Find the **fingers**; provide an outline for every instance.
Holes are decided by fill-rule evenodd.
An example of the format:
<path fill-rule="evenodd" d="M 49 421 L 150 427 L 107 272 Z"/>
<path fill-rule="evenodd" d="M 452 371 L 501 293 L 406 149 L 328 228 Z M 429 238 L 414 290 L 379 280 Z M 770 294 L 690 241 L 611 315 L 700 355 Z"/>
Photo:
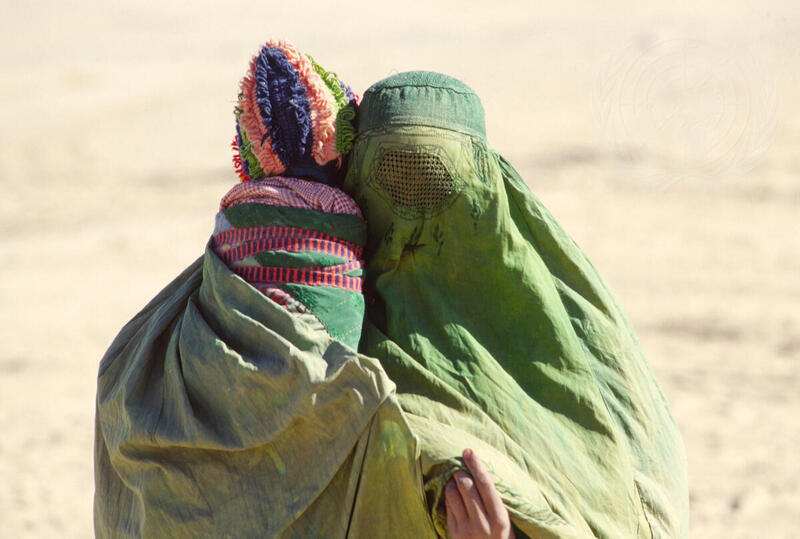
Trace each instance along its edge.
<path fill-rule="evenodd" d="M 445 502 L 447 510 L 447 522 L 450 535 L 454 538 L 467 537 L 484 537 L 513 538 L 513 532 L 508 513 L 491 478 L 482 462 L 470 448 L 463 452 L 463 458 L 472 476 L 461 470 L 455 472 L 445 487 Z"/>
<path fill-rule="evenodd" d="M 451 478 L 448 482 L 445 489 L 445 501 L 447 512 L 447 522 L 449 530 L 452 536 L 457 536 L 461 530 L 465 529 L 467 522 L 467 513 L 454 478 Z"/>
<path fill-rule="evenodd" d="M 459 470 L 452 475 L 464 505 L 468 520 L 480 527 L 484 527 L 488 524 L 487 517 L 480 495 L 475 486 L 474 480 L 465 472 Z"/>
<path fill-rule="evenodd" d="M 471 449 L 466 449 L 463 453 L 464 460 L 474 479 L 475 486 L 486 512 L 489 522 L 494 525 L 500 524 L 508 521 L 508 514 L 497 491 L 493 481 L 481 460 L 475 454 Z"/>

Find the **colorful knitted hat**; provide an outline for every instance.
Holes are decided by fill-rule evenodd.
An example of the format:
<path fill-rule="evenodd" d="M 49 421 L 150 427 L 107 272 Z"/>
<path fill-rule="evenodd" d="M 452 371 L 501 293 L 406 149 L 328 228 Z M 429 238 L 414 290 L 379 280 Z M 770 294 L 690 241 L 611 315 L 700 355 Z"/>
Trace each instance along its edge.
<path fill-rule="evenodd" d="M 241 82 L 238 103 L 235 109 L 236 121 L 236 135 L 233 142 L 235 168 L 242 181 L 256 180 L 275 175 L 300 176 L 330 184 L 337 183 L 343 155 L 351 149 L 354 136 L 353 120 L 359 97 L 332 72 L 327 72 L 309 56 L 301 53 L 292 45 L 284 41 L 273 41 L 266 43 L 251 61 L 249 70 Z"/>

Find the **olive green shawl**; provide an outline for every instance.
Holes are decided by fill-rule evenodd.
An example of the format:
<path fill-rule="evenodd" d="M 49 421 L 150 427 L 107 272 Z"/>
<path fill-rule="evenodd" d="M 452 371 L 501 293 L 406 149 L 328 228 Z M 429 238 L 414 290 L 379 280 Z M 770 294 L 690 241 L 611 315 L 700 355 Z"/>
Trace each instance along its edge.
<path fill-rule="evenodd" d="M 376 360 L 364 357 L 270 300 L 231 272 L 209 247 L 205 255 L 174 280 L 121 331 L 101 362 L 98 383 L 95 447 L 95 530 L 97 537 L 360 537 L 389 536 L 404 531 L 422 537 L 432 529 L 424 502 L 417 447 L 393 395 L 393 385 Z"/>

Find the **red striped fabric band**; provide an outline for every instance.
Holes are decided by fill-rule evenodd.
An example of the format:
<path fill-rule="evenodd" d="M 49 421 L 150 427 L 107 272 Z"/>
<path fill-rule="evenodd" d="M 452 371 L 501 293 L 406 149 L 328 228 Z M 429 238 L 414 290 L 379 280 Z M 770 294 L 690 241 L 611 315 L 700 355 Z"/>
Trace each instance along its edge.
<path fill-rule="evenodd" d="M 360 260 L 362 255 L 362 248 L 355 244 L 316 231 L 291 227 L 269 226 L 234 229 L 214 235 L 214 240 L 218 253 L 228 265 L 259 252 L 272 250 L 297 251 L 310 251 L 324 253 L 351 260 Z"/>
<path fill-rule="evenodd" d="M 344 274 L 362 267 L 362 247 L 357 245 L 314 230 L 282 226 L 264 226 L 232 229 L 214 235 L 214 250 L 232 271 L 250 283 L 294 283 L 315 286 L 328 286 L 361 292 L 362 279 Z M 330 254 L 344 259 L 349 262 L 333 266 L 322 266 L 298 268 L 254 266 L 233 266 L 232 264 L 255 254 L 274 250 L 280 250 L 293 252 L 306 251 Z"/>
<path fill-rule="evenodd" d="M 297 268 L 252 266 L 234 267 L 230 269 L 245 280 L 252 283 L 294 283 L 312 286 L 328 286 L 361 292 L 362 278 L 343 275 L 347 272 L 361 267 L 359 262 L 351 262 L 346 264 L 324 267 L 325 266 Z"/>

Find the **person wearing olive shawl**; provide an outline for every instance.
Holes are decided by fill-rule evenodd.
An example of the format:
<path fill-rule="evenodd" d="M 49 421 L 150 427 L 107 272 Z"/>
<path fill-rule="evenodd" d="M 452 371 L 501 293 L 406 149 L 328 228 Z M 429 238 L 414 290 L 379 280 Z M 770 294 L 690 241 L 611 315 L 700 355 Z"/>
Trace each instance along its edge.
<path fill-rule="evenodd" d="M 359 352 L 378 359 L 395 387 L 404 419 L 418 444 L 419 464 L 433 523 L 444 536 L 443 490 L 454 469 L 463 467 L 457 457 L 468 447 L 484 460 L 518 535 L 534 537 L 686 537 L 688 533 L 688 493 L 684 452 L 680 435 L 649 364 L 618 301 L 582 251 L 532 193 L 513 167 L 486 143 L 483 109 L 476 94 L 461 82 L 439 73 L 413 72 L 391 76 L 367 89 L 359 109 L 357 136 L 343 187 L 359 204 L 367 220 L 366 276 L 367 316 Z"/>
<path fill-rule="evenodd" d="M 342 180 L 343 160 L 354 135 L 350 124 L 357 99 L 347 86 L 286 42 L 268 42 L 253 59 L 236 106 L 235 166 L 243 181 L 222 198 L 213 235 L 203 255 L 172 282 L 123 328 L 100 363 L 96 402 L 94 523 L 97 537 L 305 537 L 386 536 L 399 533 L 420 536 L 432 533 L 417 467 L 416 446 L 393 396 L 393 385 L 376 360 L 357 354 L 365 305 L 360 291 L 365 223 L 355 203 L 334 185 Z M 414 513 L 422 517 L 406 521 Z"/>

